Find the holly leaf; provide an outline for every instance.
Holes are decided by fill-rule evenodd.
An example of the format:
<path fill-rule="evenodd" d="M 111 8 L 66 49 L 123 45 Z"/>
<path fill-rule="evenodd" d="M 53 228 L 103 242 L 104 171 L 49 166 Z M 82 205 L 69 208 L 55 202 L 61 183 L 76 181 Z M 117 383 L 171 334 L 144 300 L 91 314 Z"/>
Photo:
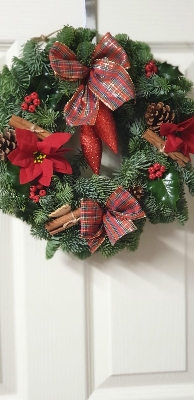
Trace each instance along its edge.
<path fill-rule="evenodd" d="M 14 165 L 9 162 L 7 164 L 7 174 L 8 178 L 12 185 L 15 190 L 20 194 L 28 197 L 29 193 L 30 184 L 20 184 L 19 178 L 20 168 L 20 167 Z"/>
<path fill-rule="evenodd" d="M 180 186 L 180 184 L 178 176 L 175 168 L 171 167 L 167 172 L 164 177 L 165 178 L 156 179 L 148 182 L 148 188 L 156 199 L 158 203 L 162 203 L 167 206 L 172 206 L 175 210 L 176 208 L 176 203 L 179 198 Z"/>
<path fill-rule="evenodd" d="M 56 108 L 63 95 L 63 93 L 61 92 L 58 92 L 54 93 L 50 95 L 49 94 L 48 103 L 49 108 L 54 109 Z"/>
<path fill-rule="evenodd" d="M 53 76 L 45 72 L 41 75 L 31 77 L 30 81 L 29 92 L 36 91 L 39 95 L 39 96 L 42 101 L 46 101 L 48 95 L 52 92 L 53 86 L 54 85 Z"/>
<path fill-rule="evenodd" d="M 172 66 L 174 65 L 169 64 L 166 62 L 156 65 L 158 66 L 158 70 L 157 74 L 161 77 L 163 77 L 167 79 L 168 81 L 172 81 L 179 78 L 180 76 L 184 76 L 183 75 L 180 71 L 177 66 Z"/>

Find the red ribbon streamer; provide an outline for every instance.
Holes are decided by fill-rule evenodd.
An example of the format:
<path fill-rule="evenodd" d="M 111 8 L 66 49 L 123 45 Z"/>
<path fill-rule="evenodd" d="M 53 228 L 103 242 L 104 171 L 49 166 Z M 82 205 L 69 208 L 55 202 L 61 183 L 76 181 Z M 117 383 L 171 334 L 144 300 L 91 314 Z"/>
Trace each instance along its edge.
<path fill-rule="evenodd" d="M 89 124 L 94 126 L 97 117 L 100 99 L 108 107 L 113 111 L 129 100 L 135 98 L 135 91 L 133 83 L 126 69 L 131 67 L 126 53 L 108 31 L 102 38 L 95 48 L 92 58 L 92 63 L 91 68 L 86 67 L 78 61 L 74 52 L 65 45 L 58 42 L 55 42 L 49 53 L 50 63 L 53 70 L 60 78 L 72 81 L 77 80 L 85 80 L 80 85 L 70 100 L 66 105 L 64 109 L 65 114 L 68 124 L 75 126 Z"/>
<path fill-rule="evenodd" d="M 180 151 L 186 156 L 190 159 L 189 153 L 194 154 L 194 117 L 191 118 L 178 124 L 169 123 L 165 123 L 161 124 L 160 129 L 160 135 L 162 136 L 166 136 L 167 138 L 165 144 L 164 150 L 167 154 L 168 153 L 176 151 Z"/>
<path fill-rule="evenodd" d="M 94 253 L 103 242 L 105 239 L 106 234 L 113 246 L 122 236 L 137 229 L 132 220 L 134 220 L 146 217 L 146 215 L 137 201 L 131 194 L 122 187 L 118 187 L 115 192 L 111 194 L 106 203 L 106 210 L 102 209 L 97 201 L 89 199 L 89 200 L 81 200 L 81 236 L 86 239 L 92 253 Z"/>

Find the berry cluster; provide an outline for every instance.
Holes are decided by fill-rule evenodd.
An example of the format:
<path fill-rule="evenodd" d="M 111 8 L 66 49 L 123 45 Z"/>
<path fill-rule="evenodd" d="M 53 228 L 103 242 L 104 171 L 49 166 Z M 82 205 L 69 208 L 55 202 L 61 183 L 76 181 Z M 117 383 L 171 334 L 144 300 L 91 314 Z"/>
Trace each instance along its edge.
<path fill-rule="evenodd" d="M 154 61 L 155 60 L 151 60 L 150 62 L 145 65 L 146 77 L 150 78 L 150 77 L 153 73 L 157 73 L 158 69 Z"/>
<path fill-rule="evenodd" d="M 21 109 L 25 111 L 28 111 L 32 113 L 36 111 L 36 107 L 40 105 L 40 101 L 39 96 L 37 92 L 33 92 L 30 94 L 25 96 L 24 101 L 21 105 Z"/>
<path fill-rule="evenodd" d="M 40 197 L 42 197 L 46 196 L 47 193 L 43 185 L 39 184 L 35 185 L 34 185 L 30 187 L 30 191 L 29 198 L 35 202 L 36 203 L 38 203 L 40 199 Z"/>
<path fill-rule="evenodd" d="M 149 176 L 150 179 L 153 180 L 157 178 L 161 178 L 166 170 L 166 167 L 165 166 L 158 163 L 155 163 L 154 165 L 148 168 Z"/>

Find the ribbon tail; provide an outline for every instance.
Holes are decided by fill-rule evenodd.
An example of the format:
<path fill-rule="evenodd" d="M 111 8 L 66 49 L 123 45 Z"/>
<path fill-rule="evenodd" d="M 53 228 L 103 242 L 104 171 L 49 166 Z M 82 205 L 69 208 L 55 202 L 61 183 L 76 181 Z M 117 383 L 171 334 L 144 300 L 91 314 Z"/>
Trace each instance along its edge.
<path fill-rule="evenodd" d="M 97 201 L 88 199 L 89 200 L 81 200 L 81 216 L 80 220 L 81 228 L 81 232 L 80 230 L 81 237 L 85 239 L 90 247 L 91 253 L 94 253 L 103 242 L 105 238 L 105 232 L 104 228 L 102 224 L 103 218 L 103 211 L 99 205 Z"/>
<path fill-rule="evenodd" d="M 91 253 L 93 254 L 101 245 L 104 242 L 105 238 L 105 233 L 101 235 L 102 236 L 91 238 L 93 239 L 87 239 L 87 242 L 90 248 Z"/>
<path fill-rule="evenodd" d="M 91 124 L 89 125 L 94 125 L 97 117 L 99 106 L 99 101 L 95 95 L 90 91 L 87 85 L 85 87 L 82 83 L 72 97 L 65 106 L 64 113 L 67 123 L 72 126 L 77 126 Z"/>

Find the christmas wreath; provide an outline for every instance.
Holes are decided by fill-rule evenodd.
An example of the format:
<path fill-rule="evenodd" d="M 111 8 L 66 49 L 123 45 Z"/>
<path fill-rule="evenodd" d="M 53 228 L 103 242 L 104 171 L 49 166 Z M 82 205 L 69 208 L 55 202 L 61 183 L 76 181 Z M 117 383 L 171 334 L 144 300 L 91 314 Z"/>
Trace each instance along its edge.
<path fill-rule="evenodd" d="M 73 254 L 82 259 L 97 251 L 106 256 L 112 256 L 122 249 L 135 250 L 138 246 L 140 236 L 143 230 L 146 218 L 152 223 L 169 223 L 177 220 L 182 225 L 188 220 L 188 210 L 184 186 L 188 186 L 190 193 L 194 195 L 194 170 L 190 161 L 190 154 L 194 152 L 194 102 L 187 96 L 193 84 L 185 78 L 176 66 L 155 60 L 147 43 L 133 41 L 125 34 L 119 34 L 114 37 L 109 33 L 105 34 L 96 45 L 92 42 L 97 32 L 88 29 L 66 26 L 53 37 L 33 38 L 24 45 L 20 58 L 14 57 L 11 68 L 4 66 L 0 76 L 0 207 L 4 213 L 14 215 L 31 225 L 31 234 L 38 238 L 47 240 L 46 256 L 50 259 L 58 248 Z M 113 152 L 122 156 L 119 168 L 111 172 L 101 168 L 102 144 Z M 79 146 L 73 144 L 72 135 L 77 136 Z"/>

